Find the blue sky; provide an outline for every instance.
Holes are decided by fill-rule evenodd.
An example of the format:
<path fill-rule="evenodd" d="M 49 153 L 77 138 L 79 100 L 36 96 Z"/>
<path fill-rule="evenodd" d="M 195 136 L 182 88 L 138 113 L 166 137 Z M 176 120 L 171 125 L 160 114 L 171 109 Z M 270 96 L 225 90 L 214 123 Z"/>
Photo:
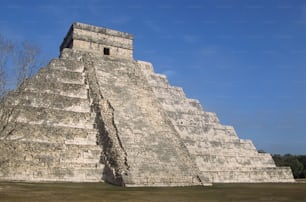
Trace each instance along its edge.
<path fill-rule="evenodd" d="M 41 46 L 43 56 L 47 61 L 59 56 L 59 46 L 72 22 L 77 21 L 127 32 L 134 34 L 134 58 L 141 60 L 152 62 L 156 72 L 166 74 L 171 84 L 183 87 L 188 97 L 200 100 L 204 110 L 216 112 L 221 122 L 225 124 L 234 126 L 240 138 L 253 140 L 257 148 L 272 153 L 283 153 L 306 154 L 306 20 L 306 1 L 300 0 L 184 0 L 81 0 L 47 0 L 43 1 L 31 0 L 2 0 L 0 10 L 0 33 L 16 41 L 28 40 Z"/>

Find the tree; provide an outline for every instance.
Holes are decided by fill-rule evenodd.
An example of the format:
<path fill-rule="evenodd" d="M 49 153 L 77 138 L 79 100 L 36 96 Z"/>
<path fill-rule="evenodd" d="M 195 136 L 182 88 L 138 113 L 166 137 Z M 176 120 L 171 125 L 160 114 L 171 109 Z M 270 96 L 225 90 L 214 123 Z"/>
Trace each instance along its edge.
<path fill-rule="evenodd" d="M 272 156 L 274 161 L 277 167 L 278 166 L 284 166 L 283 156 L 282 158 L 282 156 L 278 154 L 275 154 Z"/>
<path fill-rule="evenodd" d="M 258 153 L 266 153 L 264 150 L 260 149 L 259 148 Z"/>
<path fill-rule="evenodd" d="M 23 42 L 21 46 L 16 49 L 15 54 L 14 61 L 17 75 L 16 80 L 17 78 L 17 86 L 20 86 L 23 82 L 26 79 L 32 76 L 33 75 L 33 71 L 37 65 L 37 57 L 40 52 L 40 49 L 36 46 L 26 41 L 24 42 Z"/>
<path fill-rule="evenodd" d="M 4 37 L 0 34 L 0 139 L 4 138 L 5 139 L 11 135 L 15 128 L 16 122 L 13 122 L 14 127 L 8 127 L 9 123 L 13 117 L 13 113 L 16 117 L 17 110 L 15 105 L 11 105 L 7 106 L 6 100 L 6 96 L 9 90 L 10 89 L 18 87 L 19 89 L 15 93 L 16 97 L 21 92 L 24 87 L 24 81 L 32 75 L 35 69 L 39 66 L 38 60 L 38 56 L 41 50 L 35 45 L 26 41 L 21 43 L 14 42 Z M 8 81 L 12 81 L 9 86 Z"/>
<path fill-rule="evenodd" d="M 13 52 L 14 46 L 12 42 L 6 39 L 1 35 L 0 36 L 0 97 L 1 101 L 6 92 L 7 78 L 7 64 L 10 56 Z"/>
<path fill-rule="evenodd" d="M 305 178 L 306 176 L 306 155 L 301 155 L 296 158 L 303 164 L 304 168 L 303 172 L 300 176 L 300 178 Z"/>
<path fill-rule="evenodd" d="M 299 156 L 288 154 L 282 155 L 284 156 L 277 154 L 273 155 L 273 160 L 274 160 L 276 165 L 279 166 L 290 166 L 290 167 L 295 178 L 305 178 L 305 173 L 306 166 L 305 168 L 306 162 L 306 156 Z"/>
<path fill-rule="evenodd" d="M 23 43 L 14 42 L 4 37 L 0 33 L 0 98 L 3 98 L 7 92 L 9 88 L 20 87 L 26 79 L 32 76 L 35 69 L 39 66 L 38 58 L 40 51 L 39 47 L 27 41 L 21 42 Z M 12 81 L 12 85 L 8 86 L 8 81 Z"/>
<path fill-rule="evenodd" d="M 300 162 L 299 161 L 299 160 L 295 158 L 292 158 L 287 160 L 287 165 L 291 167 L 292 171 L 293 174 L 295 178 L 300 178 L 303 173 L 304 167 L 302 163 Z"/>

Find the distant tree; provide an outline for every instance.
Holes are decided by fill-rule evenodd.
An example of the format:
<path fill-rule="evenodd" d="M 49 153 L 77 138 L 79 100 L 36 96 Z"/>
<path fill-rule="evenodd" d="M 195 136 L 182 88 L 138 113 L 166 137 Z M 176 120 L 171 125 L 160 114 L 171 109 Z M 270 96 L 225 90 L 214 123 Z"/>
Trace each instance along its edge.
<path fill-rule="evenodd" d="M 266 153 L 264 150 L 260 149 L 259 148 L 258 153 Z"/>
<path fill-rule="evenodd" d="M 272 156 L 274 161 L 277 167 L 278 166 L 284 166 L 284 164 L 283 159 L 284 159 L 281 155 L 277 154 L 275 154 Z"/>
<path fill-rule="evenodd" d="M 14 47 L 13 43 L 9 40 L 8 40 L 1 35 L 0 36 L 0 98 L 2 99 L 6 92 L 7 78 L 7 64 L 9 59 L 13 52 Z"/>
<path fill-rule="evenodd" d="M 305 178 L 305 170 L 306 156 L 299 156 L 288 154 L 282 155 L 276 154 L 274 155 L 273 156 L 273 161 L 274 159 L 276 165 L 279 166 L 288 166 L 290 167 L 295 178 Z"/>
<path fill-rule="evenodd" d="M 15 54 L 13 59 L 16 72 L 17 87 L 18 86 L 20 86 L 24 81 L 26 79 L 32 76 L 35 68 L 37 67 L 38 63 L 37 56 L 39 55 L 40 51 L 39 47 L 30 43 L 26 41 L 21 44 L 22 45 L 16 47 L 14 52 Z"/>
<path fill-rule="evenodd" d="M 304 168 L 303 164 L 298 161 L 298 159 L 294 158 L 289 160 L 288 161 L 287 165 L 291 167 L 293 174 L 295 178 L 300 178 L 302 176 Z"/>
<path fill-rule="evenodd" d="M 300 177 L 301 178 L 305 178 L 306 176 L 306 155 L 299 155 L 301 156 L 297 156 L 297 158 L 299 161 L 300 162 L 303 164 L 304 168 L 304 169 Z"/>
<path fill-rule="evenodd" d="M 29 42 L 24 42 L 20 43 L 14 42 L 4 37 L 0 33 L 0 138 L 8 138 L 12 133 L 15 127 L 7 128 L 8 124 L 11 119 L 13 114 L 17 114 L 14 106 L 6 107 L 6 103 L 5 98 L 7 94 L 10 89 L 18 87 L 19 91 L 16 92 L 16 96 L 24 87 L 25 80 L 31 76 L 40 63 L 38 61 L 38 56 L 40 53 L 39 47 Z"/>
<path fill-rule="evenodd" d="M 26 79 L 32 76 L 34 71 L 40 64 L 38 57 L 40 53 L 40 48 L 37 46 L 27 41 L 21 42 L 23 43 L 14 42 L 8 39 L 0 34 L 0 98 L 2 99 L 7 92 L 9 88 L 20 87 Z M 8 88 L 8 82 L 10 82 L 10 86 Z"/>

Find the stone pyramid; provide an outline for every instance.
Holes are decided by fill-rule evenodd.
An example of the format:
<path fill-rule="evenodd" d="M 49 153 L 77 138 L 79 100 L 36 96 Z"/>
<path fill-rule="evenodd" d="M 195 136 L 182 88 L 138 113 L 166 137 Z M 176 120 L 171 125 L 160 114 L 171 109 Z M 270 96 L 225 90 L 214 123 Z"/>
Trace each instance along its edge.
<path fill-rule="evenodd" d="M 176 186 L 209 185 L 213 183 L 260 182 L 294 182 L 290 167 L 276 167 L 270 154 L 258 153 L 251 141 L 239 139 L 233 127 L 220 124 L 215 113 L 207 112 L 203 110 L 198 100 L 187 98 L 182 89 L 169 84 L 165 75 L 155 73 L 151 63 L 133 60 L 133 36 L 122 32 L 75 22 L 71 27 L 60 48 L 60 57 L 51 61 L 32 78 L 26 81 L 23 87 L 9 93 L 1 105 L 0 140 L 0 180 L 95 182 L 101 181 L 124 186 Z"/>

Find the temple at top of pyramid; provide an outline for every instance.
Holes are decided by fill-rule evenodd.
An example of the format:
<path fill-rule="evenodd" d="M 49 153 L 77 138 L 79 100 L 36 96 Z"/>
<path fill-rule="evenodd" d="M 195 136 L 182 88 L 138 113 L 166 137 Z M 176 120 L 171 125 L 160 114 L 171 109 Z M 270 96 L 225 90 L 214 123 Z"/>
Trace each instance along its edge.
<path fill-rule="evenodd" d="M 198 100 L 187 98 L 182 88 L 173 86 L 168 81 L 165 75 L 155 73 L 151 63 L 133 60 L 133 38 L 130 34 L 80 23 L 73 23 L 60 48 L 60 57 L 52 60 L 36 74 L 15 91 L 10 92 L 1 103 L 0 114 L 0 180 L 36 181 L 105 182 L 123 186 L 180 186 L 211 185 L 215 183 L 295 182 L 289 167 L 276 167 L 270 154 L 257 152 L 252 141 L 239 139 L 233 127 L 220 124 L 215 113 L 205 111 Z"/>
<path fill-rule="evenodd" d="M 90 51 L 99 53 L 103 53 L 105 55 L 110 55 L 114 57 L 119 57 L 133 59 L 133 35 L 126 33 L 113 30 L 105 28 L 92 26 L 87 24 L 77 23 L 72 24 L 72 25 L 60 47 L 60 52 L 65 48 L 78 49 L 76 50 Z"/>

